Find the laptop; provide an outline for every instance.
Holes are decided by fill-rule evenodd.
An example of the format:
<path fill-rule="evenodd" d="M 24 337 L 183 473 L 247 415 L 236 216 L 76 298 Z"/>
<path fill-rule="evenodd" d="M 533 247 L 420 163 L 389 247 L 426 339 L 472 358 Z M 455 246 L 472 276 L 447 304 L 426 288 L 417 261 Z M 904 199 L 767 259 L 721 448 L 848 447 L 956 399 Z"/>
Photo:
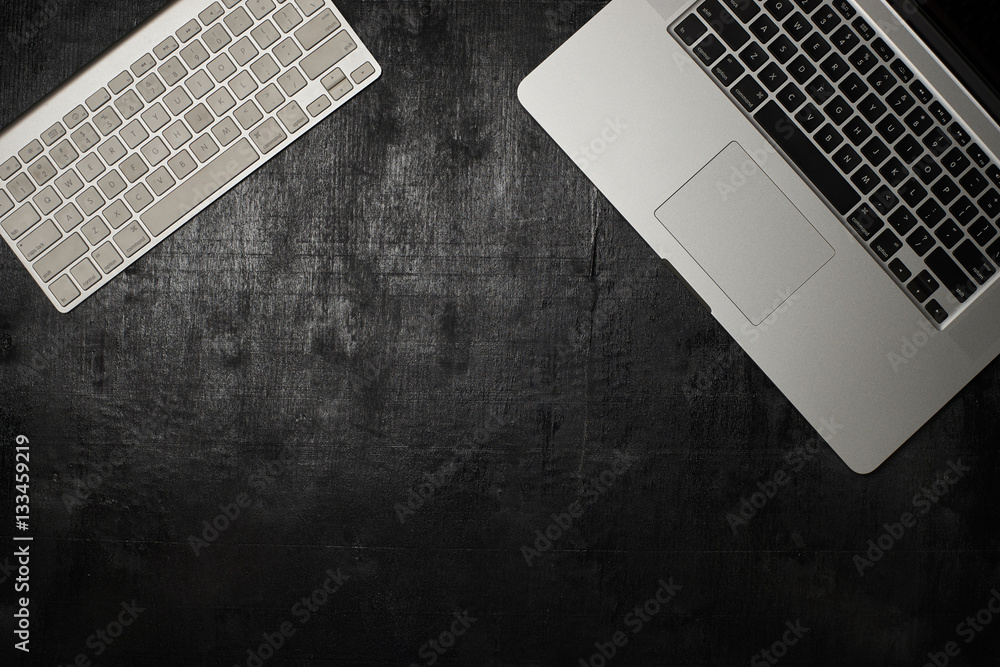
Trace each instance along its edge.
<path fill-rule="evenodd" d="M 525 79 L 518 90 L 521 103 L 768 376 L 851 469 L 866 475 L 884 462 L 1000 353 L 1000 231 L 1000 114 L 996 70 L 961 34 L 946 3 L 862 0 L 614 0 Z"/>

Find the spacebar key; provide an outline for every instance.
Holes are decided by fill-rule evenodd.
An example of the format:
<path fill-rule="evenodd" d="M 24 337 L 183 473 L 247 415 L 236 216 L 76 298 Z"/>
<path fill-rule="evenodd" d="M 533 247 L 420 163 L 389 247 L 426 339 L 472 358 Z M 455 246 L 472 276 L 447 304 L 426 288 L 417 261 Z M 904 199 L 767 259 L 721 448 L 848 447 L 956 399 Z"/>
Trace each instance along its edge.
<path fill-rule="evenodd" d="M 830 161 L 794 123 L 774 101 L 769 101 L 754 116 L 766 132 L 815 186 L 820 190 L 841 215 L 846 215 L 861 201 L 861 197 L 848 181 L 844 179 Z"/>
<path fill-rule="evenodd" d="M 187 180 L 180 186 L 140 216 L 141 221 L 153 236 L 159 235 L 237 177 L 259 159 L 257 152 L 253 149 L 248 139 L 244 138 L 223 153 Z"/>

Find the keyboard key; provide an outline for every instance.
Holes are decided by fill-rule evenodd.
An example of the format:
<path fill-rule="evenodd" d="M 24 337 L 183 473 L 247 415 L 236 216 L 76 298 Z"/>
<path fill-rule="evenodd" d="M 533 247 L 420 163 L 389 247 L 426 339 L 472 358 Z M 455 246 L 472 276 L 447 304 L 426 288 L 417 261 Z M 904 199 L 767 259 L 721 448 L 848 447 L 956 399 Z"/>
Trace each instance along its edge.
<path fill-rule="evenodd" d="M 795 41 L 800 41 L 812 31 L 812 27 L 808 20 L 800 13 L 796 11 L 783 25 L 784 29 L 790 34 Z"/>
<path fill-rule="evenodd" d="M 984 247 L 997 236 L 997 229 L 985 218 L 981 216 L 974 224 L 970 226 L 968 231 L 970 236 L 975 240 L 978 245 Z"/>
<path fill-rule="evenodd" d="M 954 250 L 954 256 L 970 275 L 981 285 L 987 282 L 996 272 L 996 270 L 989 261 L 970 240 L 966 240 Z"/>
<path fill-rule="evenodd" d="M 301 61 L 302 69 L 310 80 L 314 80 L 330 69 L 338 62 L 356 49 L 357 45 L 346 31 L 342 31 L 319 47 Z"/>
<path fill-rule="evenodd" d="M 939 157 L 945 153 L 952 144 L 951 139 L 939 128 L 934 128 L 923 138 L 923 143 L 934 155 Z"/>
<path fill-rule="evenodd" d="M 903 117 L 917 102 L 901 84 L 886 96 L 886 101 L 889 106 L 899 117 Z"/>
<path fill-rule="evenodd" d="M 168 157 L 169 150 L 160 137 L 155 137 L 148 143 L 142 147 L 141 152 L 143 156 L 151 167 L 155 167 Z"/>
<path fill-rule="evenodd" d="M 273 18 L 278 27 L 285 33 L 289 32 L 297 26 L 302 23 L 303 19 L 295 7 L 289 4 L 276 12 Z"/>
<path fill-rule="evenodd" d="M 964 234 L 955 222 L 949 220 L 936 230 L 935 235 L 944 246 L 950 249 L 964 237 Z"/>
<path fill-rule="evenodd" d="M 913 78 L 913 73 L 906 64 L 897 58 L 890 66 L 890 68 L 899 79 L 904 83 L 910 82 Z"/>
<path fill-rule="evenodd" d="M 142 120 L 151 132 L 157 132 L 168 123 L 170 119 L 169 115 L 160 103 L 156 103 L 141 114 Z"/>
<path fill-rule="evenodd" d="M 925 229 L 921 227 L 913 232 L 907 239 L 907 243 L 914 251 L 919 256 L 923 256 L 935 246 L 936 242 L 933 236 Z"/>
<path fill-rule="evenodd" d="M 914 228 L 917 223 L 917 218 L 904 207 L 898 207 L 889 217 L 889 223 L 892 227 L 899 235 L 904 236 L 910 232 Z"/>
<path fill-rule="evenodd" d="M 126 144 L 130 149 L 134 149 L 148 138 L 149 135 L 143 124 L 138 119 L 131 122 L 123 128 L 120 134 L 122 139 L 124 139 Z"/>
<path fill-rule="evenodd" d="M 948 317 L 948 313 L 937 301 L 932 299 L 927 303 L 925 307 L 927 311 L 935 321 L 939 324 L 943 323 Z"/>
<path fill-rule="evenodd" d="M 123 71 L 108 83 L 108 87 L 115 96 L 127 88 L 133 82 L 133 78 L 128 71 Z"/>
<path fill-rule="evenodd" d="M 887 63 L 891 61 L 895 58 L 895 53 L 883 39 L 879 37 L 872 42 L 872 49 Z"/>
<path fill-rule="evenodd" d="M 94 112 L 111 100 L 111 96 L 108 91 L 102 88 L 88 98 L 85 103 L 92 113 Z"/>
<path fill-rule="evenodd" d="M 295 0 L 295 3 L 305 16 L 310 16 L 323 6 L 325 0 Z"/>
<path fill-rule="evenodd" d="M 987 175 L 993 183 L 1000 187 L 1000 168 L 996 165 L 990 165 L 986 171 Z"/>
<path fill-rule="evenodd" d="M 205 70 L 200 70 L 186 80 L 184 85 L 195 100 L 199 100 L 215 89 L 215 84 Z"/>
<path fill-rule="evenodd" d="M 196 168 L 197 164 L 193 157 L 186 150 L 182 150 L 176 155 L 168 161 L 168 166 L 173 173 L 178 179 L 182 179 L 192 173 Z"/>
<path fill-rule="evenodd" d="M 949 205 L 960 194 L 960 190 L 953 180 L 946 176 L 944 176 L 935 183 L 931 190 L 942 204 Z"/>
<path fill-rule="evenodd" d="M 65 135 L 66 131 L 62 124 L 57 122 L 42 134 L 42 139 L 46 146 L 50 146 Z"/>
<path fill-rule="evenodd" d="M 829 6 L 824 6 L 812 16 L 812 21 L 823 34 L 828 34 L 843 21 Z"/>
<path fill-rule="evenodd" d="M 927 199 L 917 210 L 917 215 L 932 229 L 943 220 L 946 214 L 942 207 L 934 199 Z"/>
<path fill-rule="evenodd" d="M 137 221 L 134 221 L 129 224 L 121 231 L 114 235 L 113 240 L 126 258 L 134 256 L 140 250 L 150 243 L 150 239 Z"/>
<path fill-rule="evenodd" d="M 306 51 L 310 50 L 340 28 L 340 22 L 330 9 L 326 9 L 308 21 L 302 28 L 295 31 L 295 37 Z M 731 32 L 734 38 L 740 33 L 744 38 L 739 46 L 729 42 L 725 34 L 721 35 L 734 50 L 738 50 L 749 38 L 745 30 L 738 26 L 732 26 L 727 29 L 727 34 Z M 738 27 L 739 33 L 734 32 Z"/>
<path fill-rule="evenodd" d="M 807 132 L 814 132 L 825 120 L 822 114 L 811 104 L 807 104 L 796 114 L 795 118 Z"/>
<path fill-rule="evenodd" d="M 940 288 L 940 285 L 928 271 L 924 270 L 919 273 L 907 286 L 908 291 L 921 303 L 925 302 L 935 292 Z"/>
<path fill-rule="evenodd" d="M 689 47 L 699 40 L 707 31 L 707 29 L 703 22 L 694 14 L 690 14 L 674 28 L 674 33 Z"/>
<path fill-rule="evenodd" d="M 886 229 L 869 245 L 882 261 L 886 262 L 896 254 L 901 249 L 903 244 L 895 235 L 892 231 Z"/>
<path fill-rule="evenodd" d="M 858 111 L 871 123 L 876 123 L 879 118 L 887 112 L 887 108 L 875 94 L 871 92 L 859 105 Z"/>
<path fill-rule="evenodd" d="M 985 177 L 976 169 L 971 169 L 965 176 L 960 179 L 960 184 L 964 190 L 974 197 L 978 196 L 987 188 L 989 184 Z"/>
<path fill-rule="evenodd" d="M 47 221 L 17 242 L 17 247 L 27 261 L 33 261 L 54 244 L 62 238 L 62 234 L 52 221 Z"/>
<path fill-rule="evenodd" d="M 868 91 L 868 87 L 858 75 L 854 73 L 850 73 L 839 86 L 840 91 L 853 103 L 857 103 Z"/>
<path fill-rule="evenodd" d="M 219 147 L 210 134 L 204 134 L 191 144 L 190 150 L 199 163 L 205 163 L 219 152 Z"/>
<path fill-rule="evenodd" d="M 268 14 L 275 9 L 275 3 L 271 0 L 247 0 L 247 6 L 257 20 L 261 20 Z"/>
<path fill-rule="evenodd" d="M 41 221 L 41 217 L 31 204 L 26 204 L 1 221 L 0 225 L 11 238 L 16 240 L 23 234 L 29 230 L 36 224 Z"/>
<path fill-rule="evenodd" d="M 829 115 L 832 122 L 837 125 L 841 125 L 852 115 L 853 111 L 849 104 L 841 96 L 836 96 L 825 108 L 825 112 Z"/>
<path fill-rule="evenodd" d="M 872 131 L 868 123 L 867 123 L 859 117 L 854 117 L 851 121 L 846 124 L 843 129 L 845 134 L 854 146 L 860 146 L 872 133 Z"/>
<path fill-rule="evenodd" d="M 149 171 L 148 167 L 139 154 L 133 154 L 124 161 L 121 166 L 121 172 L 129 183 L 134 183 Z"/>
<path fill-rule="evenodd" d="M 36 191 L 36 187 L 27 174 L 21 173 L 8 183 L 7 187 L 10 194 L 14 197 L 15 201 L 19 203 Z"/>
<path fill-rule="evenodd" d="M 280 38 L 280 34 L 275 26 L 270 20 L 266 20 L 260 25 L 251 31 L 251 35 L 258 46 L 262 49 L 268 48 Z"/>
<path fill-rule="evenodd" d="M 763 14 L 756 19 L 750 27 L 750 30 L 762 44 L 767 44 L 773 37 L 779 33 L 779 29 L 775 23 L 766 15 Z"/>
<path fill-rule="evenodd" d="M 260 83 L 264 84 L 277 75 L 281 70 L 270 54 L 265 54 L 252 64 L 250 68 Z"/>
<path fill-rule="evenodd" d="M 804 94 L 793 84 L 789 82 L 777 95 L 778 101 L 790 112 L 794 111 L 806 101 Z"/>
<path fill-rule="evenodd" d="M 147 178 L 146 182 L 156 196 L 161 196 L 176 184 L 175 179 L 170 174 L 166 167 L 160 167 Z"/>
<path fill-rule="evenodd" d="M 824 104 L 834 95 L 834 86 L 821 76 L 818 76 L 812 80 L 806 88 L 806 91 L 813 100 L 818 104 Z M 845 108 L 842 112 L 849 115 L 849 109 Z"/>
<path fill-rule="evenodd" d="M 87 110 L 81 105 L 79 105 L 63 117 L 63 123 L 71 130 L 73 129 L 86 119 L 87 115 Z"/>
<path fill-rule="evenodd" d="M 229 81 L 229 87 L 238 100 L 242 100 L 257 90 L 259 86 L 254 78 L 249 71 L 243 71 Z"/>
<path fill-rule="evenodd" d="M 234 112 L 234 116 L 244 130 L 248 130 L 264 118 L 262 113 L 253 101 L 249 101 Z"/>
<path fill-rule="evenodd" d="M 890 186 L 895 188 L 907 178 L 909 173 L 901 161 L 897 158 L 893 157 L 880 168 L 879 173 L 888 182 Z"/>
<path fill-rule="evenodd" d="M 93 252 L 92 257 L 104 273 L 108 274 L 122 264 L 123 260 L 118 252 L 114 247 L 110 241 Z"/>
<path fill-rule="evenodd" d="M 891 188 L 884 185 L 880 187 L 871 195 L 870 200 L 874 208 L 883 216 L 887 216 L 899 203 L 899 199 Z"/>
<path fill-rule="evenodd" d="M 109 173 L 98 181 L 98 186 L 106 199 L 112 199 L 122 192 L 123 192 L 126 186 L 124 178 L 115 170 L 111 170 Z"/>
<path fill-rule="evenodd" d="M 952 116 L 943 106 L 939 101 L 933 101 L 928 108 L 932 115 L 937 118 L 942 125 L 946 125 L 951 122 Z"/>
<path fill-rule="evenodd" d="M 798 49 L 790 39 L 786 35 L 781 35 L 773 40 L 768 47 L 768 51 L 774 56 L 779 63 L 785 64 L 794 56 Z"/>
<path fill-rule="evenodd" d="M 59 210 L 52 218 L 61 226 L 64 231 L 68 232 L 74 229 L 83 222 L 83 217 L 77 208 L 71 203 Z"/>
<path fill-rule="evenodd" d="M 104 143 L 98 148 L 98 152 L 104 161 L 108 166 L 112 166 L 125 157 L 128 152 L 117 136 L 112 136 L 109 140 Z"/>
<path fill-rule="evenodd" d="M 105 201 L 95 187 L 90 187 L 77 197 L 76 202 L 83 213 L 88 216 L 92 215 L 104 205 Z"/>
<path fill-rule="evenodd" d="M 225 147 L 237 139 L 241 133 L 232 118 L 227 117 L 212 127 L 212 133 L 218 141 L 221 146 Z"/>
<path fill-rule="evenodd" d="M 921 80 L 915 80 L 910 84 L 909 89 L 918 100 L 923 104 L 928 104 L 932 101 L 933 97 Z"/>
<path fill-rule="evenodd" d="M 963 195 L 951 207 L 949 211 L 963 227 L 974 219 L 980 213 L 976 207 L 968 197 Z"/>
<path fill-rule="evenodd" d="M 302 51 L 293 39 L 289 37 L 282 41 L 279 45 L 275 47 L 273 52 L 274 56 L 283 67 L 287 67 L 302 55 Z"/>
<path fill-rule="evenodd" d="M 229 49 L 230 54 L 239 66 L 243 66 L 258 56 L 259 52 L 250 39 L 244 36 Z"/>
<path fill-rule="evenodd" d="M 285 99 L 275 84 L 270 84 L 257 94 L 254 98 L 265 113 L 269 113 L 273 111 L 283 104 Z M 735 61 L 732 55 L 726 57 Z"/>
<path fill-rule="evenodd" d="M 989 157 L 978 144 L 972 144 L 967 149 L 967 153 L 980 168 L 986 168 L 990 163 L 990 159 Z"/>
<path fill-rule="evenodd" d="M 308 105 L 307 110 L 312 117 L 317 117 L 332 105 L 328 96 L 322 95 Z"/>
<path fill-rule="evenodd" d="M 0 190 L 0 218 L 1 218 L 8 213 L 13 209 L 14 205 L 11 199 L 4 191 Z"/>
<path fill-rule="evenodd" d="M 765 9 L 776 19 L 780 21 L 784 19 L 792 10 L 793 8 L 790 0 L 767 0 L 764 5 Z"/>
<path fill-rule="evenodd" d="M 62 202 L 55 189 L 50 186 L 40 191 L 32 200 L 43 215 L 47 215 L 56 209 Z"/>
<path fill-rule="evenodd" d="M 166 91 L 165 87 L 156 74 L 151 74 L 137 84 L 136 89 L 146 103 L 151 103 Z"/>
<path fill-rule="evenodd" d="M 236 73 L 237 69 L 235 65 L 227 54 L 223 53 L 211 62 L 207 68 L 217 83 L 222 83 L 231 76 Z"/>
<path fill-rule="evenodd" d="M 86 253 L 89 248 L 84 240 L 78 233 L 74 233 L 39 260 L 33 266 L 42 281 L 49 282 L 69 266 Z"/>
<path fill-rule="evenodd" d="M 153 236 L 158 236 L 243 172 L 260 159 L 248 140 L 244 138 L 228 149 L 144 213 L 140 219 Z M 267 122 L 274 123 L 273 118 Z"/>
<path fill-rule="evenodd" d="M 768 62 L 769 58 L 765 49 L 755 42 L 751 42 L 740 54 L 740 60 L 742 60 L 750 71 L 755 72 L 766 63 Z M 374 69 L 369 63 L 368 67 L 372 69 L 369 75 L 374 73 Z M 356 84 L 361 82 L 351 74 Z"/>
<path fill-rule="evenodd" d="M 876 56 L 865 46 L 861 46 L 852 53 L 849 59 L 857 71 L 863 76 L 867 76 L 870 71 L 877 65 L 878 61 Z"/>
<path fill-rule="evenodd" d="M 849 145 L 843 145 L 834 155 L 834 161 L 845 174 L 849 174 L 862 163 L 860 155 Z"/>
<path fill-rule="evenodd" d="M 901 260 L 897 258 L 892 260 L 889 264 L 889 267 L 893 275 L 901 282 L 906 282 L 911 277 L 912 273 Z"/>
<path fill-rule="evenodd" d="M 980 208 L 986 215 L 989 219 L 994 220 L 1000 215 L 1000 194 L 994 189 L 992 189 L 984 195 L 977 201 Z"/>
<path fill-rule="evenodd" d="M 293 67 L 283 74 L 278 79 L 278 83 L 287 96 L 292 96 L 307 85 L 307 83 L 302 75 L 297 68 Z M 334 70 L 335 73 L 340 70 Z M 327 79 L 324 76 L 324 81 Z"/>
<path fill-rule="evenodd" d="M 867 195 L 879 184 L 880 180 L 878 176 L 870 166 L 864 165 L 851 176 L 851 180 L 855 185 L 863 194 Z"/>
<path fill-rule="evenodd" d="M 232 38 L 229 34 L 224 25 L 218 24 L 207 30 L 201 38 L 204 43 L 213 54 L 217 54 L 221 50 L 232 42 Z"/>
<path fill-rule="evenodd" d="M 925 155 L 913 168 L 916 173 L 923 183 L 928 185 L 934 181 L 941 174 L 943 170 L 931 156 Z"/>
<path fill-rule="evenodd" d="M 894 116 L 890 114 L 885 116 L 876 126 L 878 132 L 890 145 L 896 142 L 905 133 L 905 129 L 902 123 Z"/>
<path fill-rule="evenodd" d="M 860 235 L 863 240 L 868 241 L 885 226 L 884 222 L 868 204 L 862 204 L 857 210 L 846 218 L 851 227 Z"/>
<path fill-rule="evenodd" d="M 774 92 L 789 79 L 782 69 L 776 63 L 771 63 L 764 68 L 758 76 L 759 81 L 770 91 Z"/>
<path fill-rule="evenodd" d="M 218 2 L 213 2 L 211 5 L 199 14 L 199 18 L 204 25 L 208 26 L 223 15 L 224 10 Z"/>
<path fill-rule="evenodd" d="M 288 132 L 293 134 L 309 123 L 309 118 L 297 103 L 292 101 L 278 112 L 278 117 L 282 124 Z M 335 99 L 340 99 L 334 90 L 331 93 Z M 349 80 L 345 78 L 344 80 L 349 87 L 351 85 Z"/>
<path fill-rule="evenodd" d="M 138 183 L 135 187 L 125 194 L 125 200 L 134 212 L 139 213 L 152 203 L 153 199 L 152 195 L 143 183 Z"/>
<path fill-rule="evenodd" d="M 1000 264 L 1000 239 L 991 245 L 987 250 L 987 255 L 996 263 Z"/>
<path fill-rule="evenodd" d="M 142 76 L 154 67 L 156 63 L 156 61 L 151 54 L 146 54 L 134 63 L 130 68 L 134 76 L 138 78 Z"/>
<path fill-rule="evenodd" d="M 761 10 L 754 0 L 725 0 L 725 3 L 740 20 L 746 23 L 755 17 Z"/>
<path fill-rule="evenodd" d="M 856 34 L 846 25 L 845 25 L 835 31 L 831 39 L 835 47 L 843 54 L 848 54 L 861 42 Z"/>
<path fill-rule="evenodd" d="M 747 75 L 737 84 L 731 89 L 734 96 L 747 111 L 752 113 L 761 104 L 767 99 L 767 94 L 751 75 Z"/>
<path fill-rule="evenodd" d="M 912 135 L 908 135 L 897 142 L 894 148 L 897 153 L 905 164 L 912 164 L 924 152 L 921 145 Z"/>
<path fill-rule="evenodd" d="M 948 131 L 950 134 L 960 146 L 966 146 L 971 142 L 971 138 L 965 130 L 958 123 L 954 123 L 949 126 Z"/>
<path fill-rule="evenodd" d="M 85 259 L 70 270 L 70 274 L 83 289 L 86 291 L 101 281 L 101 275 L 94 266 L 89 259 Z"/>
<path fill-rule="evenodd" d="M 883 163 L 889 156 L 891 151 L 878 137 L 874 137 L 861 148 L 862 154 L 869 159 L 873 166 L 877 167 Z"/>
<path fill-rule="evenodd" d="M 189 69 L 195 70 L 209 60 L 209 53 L 201 42 L 196 40 L 180 51 L 180 55 L 183 60 Z"/>
<path fill-rule="evenodd" d="M 25 165 L 43 153 L 43 148 L 41 143 L 37 140 L 30 143 L 18 152 L 18 156 Z"/>
<path fill-rule="evenodd" d="M 196 19 L 192 19 L 182 27 L 176 34 L 181 43 L 186 43 L 192 39 L 196 35 L 201 32 L 201 26 Z"/>
<path fill-rule="evenodd" d="M 922 108 L 918 107 L 910 112 L 905 118 L 905 122 L 909 130 L 918 137 L 921 136 L 935 124 L 933 120 Z"/>
<path fill-rule="evenodd" d="M 6 181 L 12 177 L 20 168 L 20 164 L 16 157 L 12 157 L 0 165 L 0 180 Z"/>
<path fill-rule="evenodd" d="M 896 79 L 888 69 L 884 66 L 880 66 L 867 77 L 867 81 L 878 94 L 884 95 L 894 88 L 896 84 Z"/>
<path fill-rule="evenodd" d="M 207 97 L 205 102 L 216 116 L 221 117 L 236 105 L 236 102 L 232 95 L 227 88 L 223 87 L 212 93 Z"/>
<path fill-rule="evenodd" d="M 800 84 L 805 84 L 817 71 L 815 65 L 814 67 L 805 56 L 800 55 L 789 65 L 788 70 L 792 77 Z"/>
<path fill-rule="evenodd" d="M 833 53 L 824 60 L 820 67 L 832 81 L 837 82 L 848 73 L 849 69 L 847 64 L 839 54 Z"/>
<path fill-rule="evenodd" d="M 168 110 L 175 116 L 179 115 L 194 103 L 184 88 L 177 88 L 169 93 L 164 100 Z"/>
<path fill-rule="evenodd" d="M 834 0 L 833 5 L 846 19 L 850 20 L 856 15 L 856 11 L 851 3 L 847 0 Z"/>
<path fill-rule="evenodd" d="M 58 302 L 64 307 L 68 306 L 70 303 L 80 296 L 80 292 L 68 275 L 60 278 L 51 285 L 49 289 Z"/>
<path fill-rule="evenodd" d="M 168 37 L 155 47 L 153 51 L 154 54 L 158 59 L 163 60 L 175 51 L 179 46 L 176 40 L 172 37 Z"/>
<path fill-rule="evenodd" d="M 26 169 L 38 185 L 43 185 L 53 178 L 57 172 L 55 168 L 47 157 L 43 156 Z"/>
<path fill-rule="evenodd" d="M 858 34 L 865 40 L 871 40 L 876 34 L 867 22 L 862 17 L 857 17 L 852 23 L 853 27 L 857 30 Z"/>

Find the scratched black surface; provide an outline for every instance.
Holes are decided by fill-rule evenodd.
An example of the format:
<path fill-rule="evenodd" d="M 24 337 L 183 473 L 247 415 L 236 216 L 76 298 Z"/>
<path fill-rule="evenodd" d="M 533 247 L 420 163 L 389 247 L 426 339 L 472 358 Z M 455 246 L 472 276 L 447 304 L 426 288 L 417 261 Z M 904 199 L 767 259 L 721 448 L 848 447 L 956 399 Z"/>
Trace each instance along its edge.
<path fill-rule="evenodd" d="M 992 364 L 875 475 L 856 477 L 825 446 L 793 473 L 784 458 L 816 434 L 517 104 L 515 90 L 524 76 L 603 6 L 604 2 L 343 2 L 339 5 L 386 69 L 382 80 L 275 159 L 71 315 L 57 315 L 7 248 L 0 249 L 0 427 L 5 537 L 12 532 L 12 438 L 23 432 L 32 442 L 31 653 L 4 664 L 63 665 L 82 655 L 100 665 L 239 665 L 286 621 L 297 630 L 264 665 L 441 665 L 599 666 L 598 647 L 623 629 L 628 639 L 609 665 L 746 665 L 798 621 L 809 629 L 780 662 L 789 665 L 921 665 L 953 639 L 962 649 L 951 665 L 1000 665 L 1000 621 L 965 643 L 955 626 L 984 607 L 1000 581 L 997 520 L 999 365 Z M 9 121 L 163 4 L 131 0 L 18 2 L 0 6 L 0 126 Z M 854 561 L 939 473 L 958 460 L 972 469 L 862 578 Z M 792 478 L 747 524 L 731 527 L 725 516 L 783 468 Z M 13 645 L 12 543 L 3 538 L 2 650 Z M 303 625 L 292 606 L 324 583 L 328 569 L 349 577 Z M 632 611 L 671 579 L 682 589 L 636 632 Z M 221 510 L 242 500 L 249 506 L 208 544 L 190 543 Z M 133 601 L 144 610 L 110 645 L 92 637 Z M 465 610 L 475 621 L 443 655 L 428 646 Z M 985 48 L 993 48 L 996 9 L 970 14 Z M 528 565 L 524 552 L 547 529 L 560 535 Z M 585 509 L 565 531 L 549 526 L 577 500 Z M 422 504 L 412 500 L 429 474 L 441 480 Z"/>

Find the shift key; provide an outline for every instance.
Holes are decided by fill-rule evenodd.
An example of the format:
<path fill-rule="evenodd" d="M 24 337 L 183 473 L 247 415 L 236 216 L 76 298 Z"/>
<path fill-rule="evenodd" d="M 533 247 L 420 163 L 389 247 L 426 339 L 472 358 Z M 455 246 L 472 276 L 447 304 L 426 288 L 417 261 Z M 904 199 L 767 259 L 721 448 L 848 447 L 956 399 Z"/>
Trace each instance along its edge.
<path fill-rule="evenodd" d="M 49 282 L 71 264 L 88 251 L 88 245 L 79 234 L 75 233 L 64 241 L 32 266 L 44 282 Z"/>
<path fill-rule="evenodd" d="M 315 80 L 334 65 L 357 48 L 355 42 L 346 31 L 342 31 L 330 39 L 308 56 L 300 61 L 300 65 L 310 80 Z"/>
<path fill-rule="evenodd" d="M 731 14 L 721 6 L 718 0 L 707 0 L 698 7 L 698 12 L 709 25 L 733 50 L 740 50 L 749 40 L 749 34 Z"/>

